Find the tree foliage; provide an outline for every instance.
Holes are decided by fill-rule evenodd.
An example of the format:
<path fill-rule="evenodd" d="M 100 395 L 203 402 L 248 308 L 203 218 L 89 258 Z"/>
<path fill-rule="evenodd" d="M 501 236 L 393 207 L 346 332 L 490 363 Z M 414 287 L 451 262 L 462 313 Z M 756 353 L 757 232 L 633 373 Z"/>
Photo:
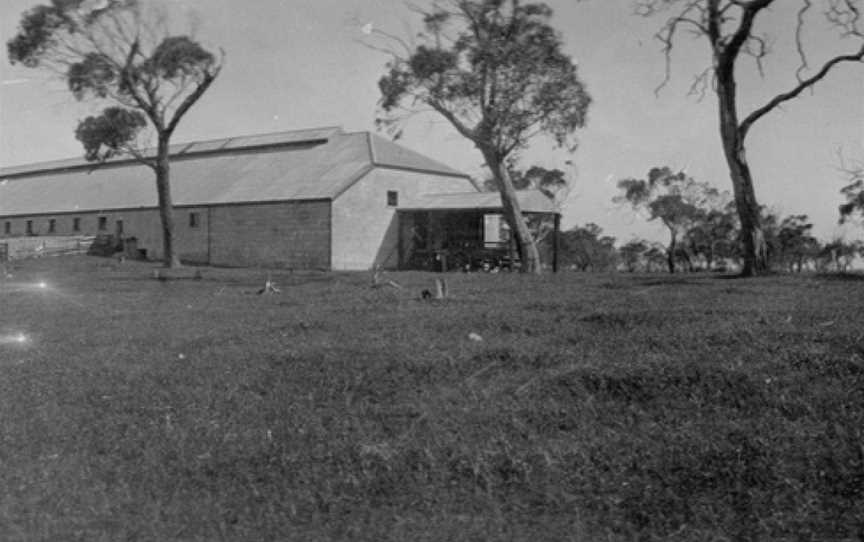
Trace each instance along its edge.
<path fill-rule="evenodd" d="M 568 190 L 570 186 L 565 171 L 556 168 L 550 169 L 535 165 L 524 171 L 514 166 L 512 162 L 507 166 L 515 190 L 527 190 L 532 189 L 541 191 L 551 199 L 558 199 L 559 194 Z M 487 178 L 482 185 L 486 191 L 497 191 L 497 181 L 493 178 Z"/>
<path fill-rule="evenodd" d="M 858 240 L 848 241 L 838 238 L 836 238 L 825 244 L 819 254 L 819 257 L 823 268 L 829 269 L 833 266 L 834 270 L 838 272 L 845 272 L 849 269 L 856 258 L 860 257 L 864 257 L 864 241 Z"/>
<path fill-rule="evenodd" d="M 434 4 L 432 10 L 424 13 L 424 31 L 419 37 L 420 43 L 414 47 L 397 38 L 399 50 L 389 49 L 393 57 L 379 83 L 384 126 L 395 127 L 411 112 L 428 109 L 443 117 L 481 152 L 501 194 L 505 217 L 512 230 L 526 271 L 540 271 L 537 250 L 522 217 L 509 169 L 512 158 L 540 133 L 549 136 L 560 146 L 575 150 L 574 132 L 585 124 L 587 111 L 591 100 L 570 57 L 564 53 L 560 37 L 550 24 L 552 10 L 543 3 L 522 3 L 517 0 L 452 0 Z"/>
<path fill-rule="evenodd" d="M 700 218 L 685 234 L 685 241 L 691 253 L 703 260 L 707 269 L 711 270 L 716 262 L 740 258 L 740 230 L 733 202 L 722 205 L 722 196 L 718 205 L 709 206 Z"/>
<path fill-rule="evenodd" d="M 625 270 L 629 272 L 634 272 L 639 270 L 645 266 L 644 259 L 644 255 L 650 249 L 650 244 L 644 240 L 640 239 L 632 239 L 618 249 L 620 260 Z"/>
<path fill-rule="evenodd" d="M 679 242 L 691 229 L 704 220 L 712 204 L 720 195 L 719 191 L 704 182 L 697 182 L 683 171 L 675 172 L 668 167 L 655 167 L 650 170 L 646 179 L 627 178 L 619 181 L 618 186 L 621 193 L 613 200 L 619 203 L 626 203 L 636 210 L 646 212 L 649 221 L 660 220 L 670 233 L 670 239 L 667 249 L 667 260 L 670 273 L 674 273 L 676 269 L 675 263 L 678 249 L 686 250 L 686 246 L 679 247 Z"/>
<path fill-rule="evenodd" d="M 76 138 L 83 144 L 85 151 L 85 158 L 89 161 L 104 161 L 116 155 L 124 153 L 124 150 L 129 144 L 147 124 L 145 116 L 139 111 L 118 107 L 106 107 L 99 116 L 89 116 L 80 123 L 76 130 Z"/>
<path fill-rule="evenodd" d="M 797 270 L 799 273 L 803 270 L 807 262 L 815 259 L 821 249 L 820 243 L 812 234 L 813 225 L 806 214 L 786 216 L 780 223 L 777 231 L 778 254 L 778 264 L 784 265 L 789 271 Z"/>
<path fill-rule="evenodd" d="M 209 88 L 221 71 L 222 61 L 189 36 L 171 34 L 159 23 L 163 19 L 147 11 L 139 0 L 53 0 L 24 12 L 16 35 L 6 43 L 10 61 L 31 68 L 43 68 L 64 79 L 75 98 L 109 102 L 99 115 L 89 116 L 80 122 L 76 130 L 76 138 L 83 144 L 87 161 L 103 161 L 122 153 L 127 153 L 154 170 L 163 232 L 163 249 L 167 265 L 179 265 L 173 246 L 173 224 L 169 174 L 169 142 L 181 119 Z M 156 135 L 156 149 L 147 151 L 142 143 L 148 123 Z"/>
<path fill-rule="evenodd" d="M 609 271 L 615 269 L 617 262 L 617 251 L 615 245 L 616 241 L 614 237 L 604 235 L 601 227 L 593 223 L 589 223 L 583 226 L 574 227 L 561 233 L 559 259 L 564 265 L 572 267 L 580 271 Z"/>
<path fill-rule="evenodd" d="M 864 220 L 864 166 L 858 166 L 851 169 L 846 170 L 848 177 L 848 184 L 841 189 L 841 194 L 845 197 L 846 201 L 839 206 L 840 218 L 840 222 L 843 223 L 857 216 Z"/>

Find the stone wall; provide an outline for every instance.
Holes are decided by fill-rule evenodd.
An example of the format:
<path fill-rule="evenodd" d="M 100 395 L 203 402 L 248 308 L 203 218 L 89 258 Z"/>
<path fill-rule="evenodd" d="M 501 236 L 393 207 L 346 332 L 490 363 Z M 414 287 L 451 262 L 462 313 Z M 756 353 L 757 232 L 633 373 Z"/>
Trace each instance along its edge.
<path fill-rule="evenodd" d="M 174 208 L 175 240 L 178 253 L 184 262 L 230 266 L 266 266 L 305 269 L 330 269 L 330 201 L 310 201 L 244 204 Z M 163 258 L 161 226 L 157 209 L 135 209 L 97 212 L 0 218 L 0 240 L 27 238 L 38 244 L 43 237 L 118 235 L 118 221 L 122 221 L 122 238 L 135 237 L 137 248 L 145 250 L 148 259 L 157 260 Z M 31 221 L 31 236 L 27 231 L 27 221 Z M 8 221 L 10 233 L 6 234 L 5 225 Z M 51 219 L 55 227 L 50 232 Z M 73 228 L 78 218 L 78 229 Z"/>

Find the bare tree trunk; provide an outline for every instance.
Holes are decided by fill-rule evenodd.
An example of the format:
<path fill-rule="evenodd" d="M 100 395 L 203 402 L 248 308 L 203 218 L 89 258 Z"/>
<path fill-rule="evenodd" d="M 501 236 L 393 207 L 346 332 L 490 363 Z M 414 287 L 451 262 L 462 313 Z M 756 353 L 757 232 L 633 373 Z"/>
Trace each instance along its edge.
<path fill-rule="evenodd" d="M 484 157 L 492 173 L 499 191 L 501 198 L 504 217 L 508 224 L 514 237 L 521 262 L 521 272 L 526 273 L 540 274 L 541 270 L 539 254 L 536 244 L 528 228 L 516 196 L 516 192 L 505 163 L 499 159 L 494 151 L 488 150 L 483 150 Z"/>
<path fill-rule="evenodd" d="M 675 230 L 670 230 L 671 234 L 670 243 L 667 249 L 667 262 L 668 270 L 670 274 L 674 274 L 676 270 L 675 263 L 675 254 L 677 242 Z"/>
<path fill-rule="evenodd" d="M 180 268 L 181 264 L 178 256 L 175 252 L 174 241 L 174 228 L 173 205 L 170 186 L 170 175 L 169 148 L 167 138 L 160 137 L 158 146 L 156 168 L 155 166 L 158 203 L 163 235 L 163 250 L 164 266 L 168 268 Z"/>
<path fill-rule="evenodd" d="M 768 270 L 767 252 L 765 240 L 761 225 L 758 203 L 756 199 L 751 173 L 746 158 L 744 143 L 744 135 L 739 128 L 737 113 L 736 94 L 736 85 L 734 77 L 734 65 L 717 67 L 717 92 L 719 100 L 720 129 L 724 152 L 730 172 L 736 206 L 740 221 L 744 263 L 741 275 L 748 276 L 763 274 Z"/>
<path fill-rule="evenodd" d="M 684 259 L 687 266 L 687 272 L 691 273 L 695 272 L 695 266 L 694 262 L 696 255 L 691 249 L 691 245 L 686 240 L 682 244 L 681 251 Z"/>

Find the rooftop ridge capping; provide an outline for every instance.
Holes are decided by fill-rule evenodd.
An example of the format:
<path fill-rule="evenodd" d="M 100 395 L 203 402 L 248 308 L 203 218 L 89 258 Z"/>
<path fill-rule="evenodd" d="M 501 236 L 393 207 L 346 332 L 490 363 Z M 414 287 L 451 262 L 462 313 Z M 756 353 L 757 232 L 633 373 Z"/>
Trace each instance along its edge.
<path fill-rule="evenodd" d="M 341 126 L 324 126 L 326 127 L 311 128 L 283 131 L 277 131 L 222 138 L 172 143 L 169 152 L 171 157 L 184 157 L 255 148 L 276 147 L 286 145 L 301 145 L 305 143 L 326 142 L 335 135 L 345 134 Z M 75 169 L 98 168 L 108 165 L 118 166 L 137 162 L 136 158 L 125 155 L 110 159 L 103 163 L 88 162 L 83 158 L 70 158 L 5 167 L 0 168 L 0 182 L 13 178 L 51 171 Z M 283 140 L 261 143 L 253 142 L 265 138 L 270 138 L 282 135 Z M 311 137 L 290 139 L 290 135 L 298 135 L 309 132 Z M 151 155 L 155 150 L 155 146 L 144 150 L 144 156 Z"/>
<path fill-rule="evenodd" d="M 370 157 L 371 164 L 374 166 L 378 163 L 377 159 L 374 145 L 372 139 L 372 135 L 370 132 L 366 132 L 366 141 Z"/>
<path fill-rule="evenodd" d="M 423 172 L 428 172 L 432 171 L 458 177 L 471 178 L 467 173 L 455 169 L 440 161 L 429 157 L 413 149 L 391 140 L 377 133 L 367 132 L 368 141 L 373 164 L 380 167 L 386 167 Z"/>

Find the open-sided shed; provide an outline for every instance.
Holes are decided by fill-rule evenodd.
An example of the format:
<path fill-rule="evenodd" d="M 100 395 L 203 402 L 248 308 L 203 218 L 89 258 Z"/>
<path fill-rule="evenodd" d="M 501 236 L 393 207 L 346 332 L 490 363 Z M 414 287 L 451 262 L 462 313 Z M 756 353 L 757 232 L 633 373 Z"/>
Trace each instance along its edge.
<path fill-rule="evenodd" d="M 515 244 L 503 219 L 501 197 L 497 192 L 466 192 L 458 193 L 432 194 L 420 197 L 412 206 L 399 207 L 399 269 L 435 270 L 508 269 L 519 265 Z M 557 270 L 558 237 L 560 226 L 560 214 L 551 199 L 539 190 L 526 190 L 516 192 L 523 215 L 530 219 L 547 219 L 553 223 L 553 269 Z"/>

